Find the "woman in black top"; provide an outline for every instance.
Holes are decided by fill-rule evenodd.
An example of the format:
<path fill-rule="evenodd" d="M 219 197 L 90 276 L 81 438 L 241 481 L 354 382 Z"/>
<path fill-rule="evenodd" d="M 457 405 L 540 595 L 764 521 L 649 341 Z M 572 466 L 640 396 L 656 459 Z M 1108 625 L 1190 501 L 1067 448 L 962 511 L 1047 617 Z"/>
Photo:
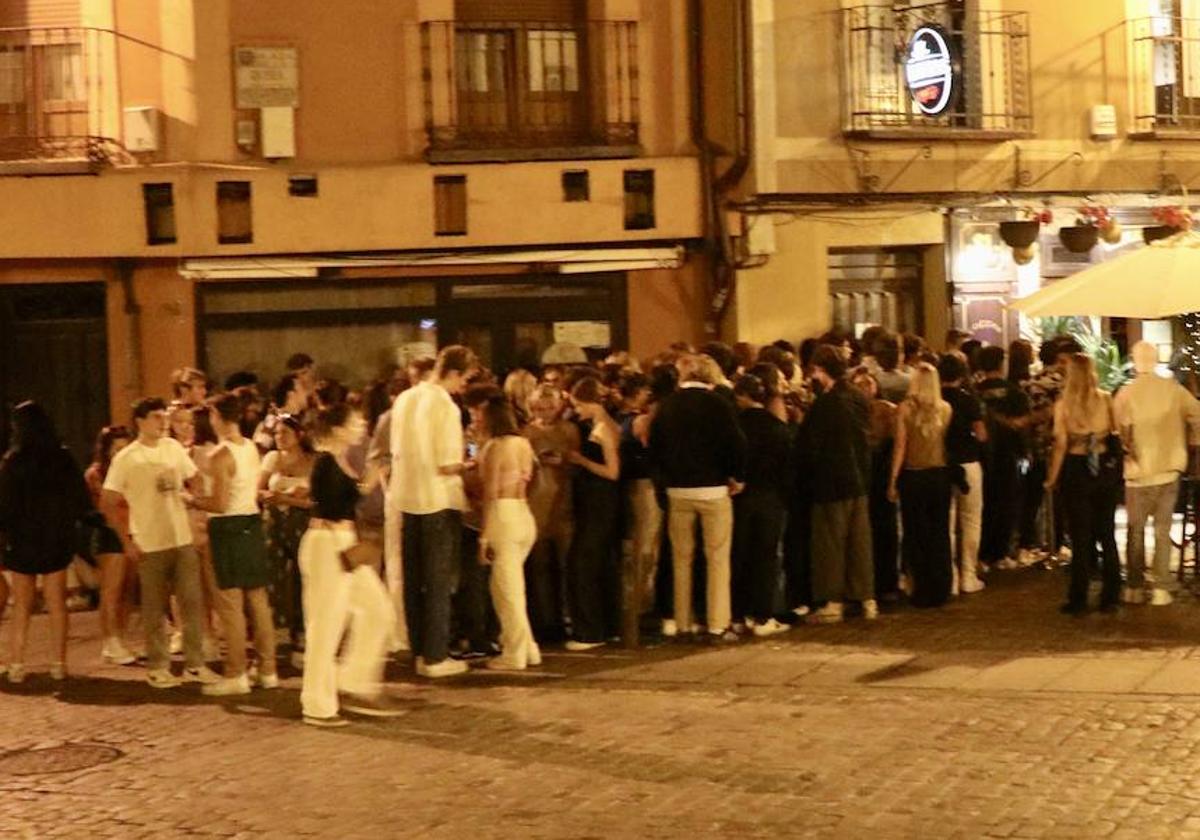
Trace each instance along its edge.
<path fill-rule="evenodd" d="M 14 612 L 10 623 L 9 662 L 7 669 L 9 682 L 20 683 L 26 676 L 23 661 L 29 621 L 35 597 L 37 577 L 43 577 L 43 591 L 51 617 L 52 649 L 54 657 L 49 673 L 54 680 L 64 679 L 68 622 L 65 588 L 66 569 L 74 557 L 77 528 L 80 519 L 92 509 L 89 492 L 80 470 L 57 436 L 51 419 L 40 405 L 29 400 L 12 410 L 13 445 L 0 463 L 0 542 L 3 546 L 6 567 L 13 575 Z"/>
<path fill-rule="evenodd" d="M 396 618 L 391 602 L 377 571 L 364 565 L 354 565 L 355 554 L 346 552 L 360 542 L 355 527 L 355 511 L 362 492 L 368 491 L 378 476 L 362 481 L 346 461 L 347 449 L 362 442 L 367 425 L 359 413 L 343 403 L 322 410 L 318 420 L 320 447 L 311 475 L 312 519 L 299 547 L 299 562 L 302 578 L 306 644 L 305 665 L 301 701 L 305 723 L 318 726 L 342 726 L 347 722 L 339 716 L 339 693 L 343 696 L 342 708 L 355 713 L 379 716 L 398 713 L 382 696 L 382 675 L 388 641 Z M 337 663 L 337 653 L 348 624 L 350 637 L 341 663 Z"/>
<path fill-rule="evenodd" d="M 787 424 L 767 410 L 768 389 L 759 377 L 747 374 L 737 380 L 734 391 L 740 409 L 739 422 L 747 440 L 748 450 L 745 490 L 734 498 L 732 589 L 734 623 L 743 620 L 756 636 L 775 635 L 791 628 L 776 619 L 779 583 L 782 570 L 780 550 L 791 486 L 791 434 Z"/>

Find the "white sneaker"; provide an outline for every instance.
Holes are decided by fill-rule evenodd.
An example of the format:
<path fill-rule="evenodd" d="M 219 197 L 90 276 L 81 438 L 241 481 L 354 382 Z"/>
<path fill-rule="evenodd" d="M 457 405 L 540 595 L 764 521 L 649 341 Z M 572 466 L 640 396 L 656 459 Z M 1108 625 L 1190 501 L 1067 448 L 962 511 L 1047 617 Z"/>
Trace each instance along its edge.
<path fill-rule="evenodd" d="M 1035 565 L 1043 559 L 1042 553 L 1032 549 L 1020 549 L 1016 558 L 1017 563 L 1022 567 L 1026 567 Z"/>
<path fill-rule="evenodd" d="M 464 674 L 470 670 L 466 662 L 449 658 L 442 661 L 431 665 L 426 665 L 423 659 L 419 659 L 417 665 L 417 673 L 421 676 L 432 679 L 440 678 Z"/>
<path fill-rule="evenodd" d="M 223 678 L 216 682 L 203 685 L 201 691 L 205 696 L 222 696 L 245 695 L 251 693 L 251 687 L 248 675 L 243 674 L 237 677 Z"/>
<path fill-rule="evenodd" d="M 210 685 L 215 684 L 221 681 L 222 677 L 206 666 L 202 666 L 194 668 L 185 668 L 182 677 L 182 681 L 190 683 L 199 683 L 205 685 Z"/>
<path fill-rule="evenodd" d="M 879 618 L 879 610 L 877 601 L 873 598 L 862 602 L 863 619 L 868 620 L 875 620 Z"/>
<path fill-rule="evenodd" d="M 964 577 L 959 590 L 964 594 L 972 594 L 980 592 L 986 588 L 986 584 L 977 577 Z"/>
<path fill-rule="evenodd" d="M 1006 557 L 995 563 L 995 568 L 1002 570 L 1013 570 L 1021 568 L 1021 564 L 1016 560 L 1010 557 Z"/>
<path fill-rule="evenodd" d="M 1150 602 L 1152 606 L 1166 606 L 1172 604 L 1174 599 L 1168 590 L 1161 588 L 1154 588 Z"/>
<path fill-rule="evenodd" d="M 602 641 L 598 642 L 586 642 L 575 640 L 568 640 L 565 644 L 565 650 L 573 652 L 583 652 L 592 650 L 604 646 L 606 643 Z"/>
<path fill-rule="evenodd" d="M 158 689 L 165 689 L 178 687 L 182 682 L 176 677 L 168 669 L 148 670 L 146 677 L 148 684 L 152 687 Z"/>
<path fill-rule="evenodd" d="M 117 665 L 123 666 L 132 664 L 137 661 L 135 655 L 127 649 L 119 637 L 113 637 L 105 641 L 102 651 L 102 659 L 106 662 Z"/>
<path fill-rule="evenodd" d="M 753 635 L 757 637 L 767 637 L 787 632 L 791 629 L 788 625 L 783 624 L 773 617 L 764 622 L 755 622 L 752 626 Z"/>
<path fill-rule="evenodd" d="M 1125 587 L 1122 594 L 1122 602 L 1128 605 L 1140 605 L 1145 603 L 1145 592 L 1142 588 Z"/>
<path fill-rule="evenodd" d="M 661 630 L 663 636 L 667 638 L 675 638 L 678 634 L 678 626 L 674 619 L 663 619 Z"/>
<path fill-rule="evenodd" d="M 63 662 L 55 662 L 50 665 L 48 673 L 51 679 L 55 681 L 61 681 L 66 679 L 67 673 L 66 664 Z"/>
<path fill-rule="evenodd" d="M 279 687 L 280 683 L 279 678 L 277 674 L 260 674 L 257 676 L 256 684 L 263 689 L 275 689 Z"/>
<path fill-rule="evenodd" d="M 808 618 L 809 622 L 814 624 L 835 623 L 841 622 L 844 617 L 844 611 L 842 602 L 829 602 L 823 607 L 811 613 Z"/>
<path fill-rule="evenodd" d="M 23 683 L 26 677 L 26 672 L 24 664 L 20 663 L 12 663 L 7 668 L 7 677 L 10 684 L 18 684 Z"/>
<path fill-rule="evenodd" d="M 799 618 L 803 618 L 809 615 L 811 611 L 809 606 L 805 605 L 800 605 L 792 609 L 792 614 Z"/>

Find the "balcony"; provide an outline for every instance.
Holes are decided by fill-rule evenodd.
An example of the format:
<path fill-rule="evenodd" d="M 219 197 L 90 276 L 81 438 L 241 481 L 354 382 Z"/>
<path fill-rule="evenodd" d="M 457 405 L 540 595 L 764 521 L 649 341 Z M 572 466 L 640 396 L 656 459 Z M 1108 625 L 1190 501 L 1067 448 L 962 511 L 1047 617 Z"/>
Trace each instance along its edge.
<path fill-rule="evenodd" d="M 640 155 L 638 119 L 637 23 L 597 20 L 577 25 L 560 22 L 473 22 L 460 20 L 428 22 L 422 26 L 422 57 L 429 161 L 437 162 L 620 158 Z"/>
<path fill-rule="evenodd" d="M 1200 139 L 1200 20 L 1163 15 L 1132 20 L 1129 25 L 1131 40 L 1131 67 L 1130 78 L 1133 89 L 1133 126 L 1130 133 L 1134 138 L 1185 139 Z"/>
<path fill-rule="evenodd" d="M 1028 13 L 1021 12 L 977 11 L 958 3 L 935 3 L 905 8 L 865 5 L 844 9 L 842 21 L 843 100 L 843 130 L 846 135 L 879 139 L 950 139 L 992 141 L 1032 136 Z M 910 60 L 910 39 L 925 26 L 935 29 L 945 49 L 941 56 L 923 53 L 952 78 L 947 86 L 911 90 L 905 64 Z M 917 98 L 945 93 L 944 100 L 919 104 Z"/>
<path fill-rule="evenodd" d="M 85 28 L 29 28 L 21 29 L 0 29 L 0 174 L 57 174 L 91 171 L 121 154 L 117 129 L 117 105 L 105 105 L 110 97 L 116 102 L 116 90 L 107 90 L 100 70 L 105 56 L 112 54 L 112 34 Z"/>

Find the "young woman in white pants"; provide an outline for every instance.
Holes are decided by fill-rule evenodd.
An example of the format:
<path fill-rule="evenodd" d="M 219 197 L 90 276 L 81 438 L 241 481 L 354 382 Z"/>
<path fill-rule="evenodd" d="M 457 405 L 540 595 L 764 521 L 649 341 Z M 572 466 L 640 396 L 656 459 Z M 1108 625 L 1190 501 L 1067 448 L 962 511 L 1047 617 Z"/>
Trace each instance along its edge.
<path fill-rule="evenodd" d="M 498 670 L 520 670 L 541 664 L 540 650 L 533 637 L 526 606 L 524 566 L 537 536 L 536 526 L 527 501 L 527 490 L 536 461 L 531 444 L 520 433 L 512 408 L 503 397 L 494 397 L 484 406 L 481 426 L 485 442 L 478 458 L 484 489 L 483 531 L 480 541 L 480 562 L 492 565 L 491 592 L 495 609 L 501 625 L 501 654 L 487 662 L 487 668 Z"/>
<path fill-rule="evenodd" d="M 393 716 L 402 713 L 382 693 L 382 677 L 394 615 L 385 586 L 375 570 L 364 565 L 347 570 L 342 554 L 358 542 L 354 515 L 363 485 L 346 461 L 346 449 L 362 441 L 367 426 L 361 416 L 343 403 L 324 410 L 319 418 L 320 452 L 314 464 L 310 482 L 313 514 L 299 547 L 299 564 L 302 580 L 306 649 L 301 702 L 305 723 L 316 726 L 343 726 L 347 721 L 339 715 L 339 704 L 345 711 L 375 716 Z M 340 664 L 336 658 L 348 624 L 349 634 Z"/>

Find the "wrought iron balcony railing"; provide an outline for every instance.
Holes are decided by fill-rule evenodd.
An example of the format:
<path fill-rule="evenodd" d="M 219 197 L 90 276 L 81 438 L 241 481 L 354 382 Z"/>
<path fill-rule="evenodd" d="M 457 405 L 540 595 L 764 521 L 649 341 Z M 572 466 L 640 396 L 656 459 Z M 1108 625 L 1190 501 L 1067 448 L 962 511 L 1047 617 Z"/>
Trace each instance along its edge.
<path fill-rule="evenodd" d="M 1130 21 L 1131 49 L 1130 79 L 1132 84 L 1133 120 L 1132 135 L 1161 136 L 1175 133 L 1200 135 L 1200 20 L 1163 15 Z"/>
<path fill-rule="evenodd" d="M 843 10 L 842 24 L 843 90 L 843 126 L 845 133 L 863 136 L 978 136 L 984 139 L 1031 134 L 1033 126 L 1030 85 L 1029 29 L 1027 12 L 977 11 L 963 4 L 941 2 L 901 8 L 865 4 Z M 917 96 L 925 92 L 911 89 L 905 72 L 912 38 L 922 27 L 935 27 L 944 41 L 953 79 L 943 111 L 931 116 L 918 105 Z"/>
<path fill-rule="evenodd" d="M 576 153 L 582 157 L 628 156 L 637 153 L 639 105 L 636 22 L 596 21 L 575 25 L 558 22 L 475 22 L 459 20 L 423 23 L 422 50 L 426 121 L 431 159 L 464 159 L 511 154 L 533 157 Z"/>
<path fill-rule="evenodd" d="M 106 78 L 103 69 L 104 58 L 115 50 L 113 33 L 87 28 L 24 28 L 0 30 L 0 162 L 27 161 L 85 161 L 93 164 L 106 162 L 119 148 L 119 102 L 113 78 Z"/>

